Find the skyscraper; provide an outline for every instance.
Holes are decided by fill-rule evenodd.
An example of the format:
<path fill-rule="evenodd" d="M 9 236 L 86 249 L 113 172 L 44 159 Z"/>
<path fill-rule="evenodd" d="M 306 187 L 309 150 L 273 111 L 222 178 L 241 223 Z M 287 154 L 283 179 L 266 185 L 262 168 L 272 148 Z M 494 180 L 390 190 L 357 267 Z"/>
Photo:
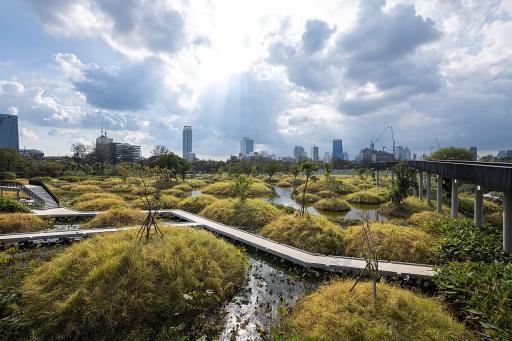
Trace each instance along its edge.
<path fill-rule="evenodd" d="M 470 152 L 471 152 L 472 158 L 473 161 L 477 161 L 478 157 L 478 151 L 477 147 L 473 146 L 469 148 Z"/>
<path fill-rule="evenodd" d="M 0 114 L 0 148 L 7 148 L 19 150 L 18 120 L 18 118 L 16 115 L 4 114 Z"/>
<path fill-rule="evenodd" d="M 342 139 L 334 139 L 333 142 L 333 147 L 332 158 L 335 159 L 343 159 L 343 150 Z"/>
<path fill-rule="evenodd" d="M 240 154 L 245 155 L 243 156 L 251 154 L 254 152 L 254 140 L 248 137 L 243 137 L 240 143 Z"/>
<path fill-rule="evenodd" d="M 301 161 L 305 159 L 306 159 L 306 154 L 304 148 L 305 147 L 299 146 L 295 146 L 294 149 L 294 157 L 296 161 Z"/>
<path fill-rule="evenodd" d="M 330 163 L 331 161 L 331 153 L 329 152 L 325 152 L 324 155 L 323 161 L 326 163 Z"/>
<path fill-rule="evenodd" d="M 311 157 L 312 161 L 317 162 L 319 161 L 319 150 L 318 146 L 313 146 L 311 149 Z"/>
<path fill-rule="evenodd" d="M 195 156 L 192 151 L 192 130 L 191 126 L 184 126 L 183 133 L 183 159 L 184 159 L 190 162 L 194 160 L 194 156 Z"/>

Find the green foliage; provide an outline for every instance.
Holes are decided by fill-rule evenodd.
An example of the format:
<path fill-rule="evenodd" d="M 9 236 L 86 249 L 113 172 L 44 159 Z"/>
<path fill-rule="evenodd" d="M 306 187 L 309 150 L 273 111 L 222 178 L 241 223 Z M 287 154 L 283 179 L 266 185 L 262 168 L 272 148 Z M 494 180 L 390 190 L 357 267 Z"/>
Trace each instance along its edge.
<path fill-rule="evenodd" d="M 270 161 L 264 165 L 264 172 L 268 175 L 270 179 L 279 171 L 280 167 L 280 166 L 279 162 L 275 161 Z"/>
<path fill-rule="evenodd" d="M 473 157 L 472 153 L 467 149 L 463 148 L 451 147 L 445 147 L 447 148 L 442 148 L 432 153 L 428 158 L 430 160 L 464 160 L 471 161 Z"/>
<path fill-rule="evenodd" d="M 495 260 L 509 260 L 511 259 L 502 252 L 502 232 L 490 225 L 486 225 L 482 228 L 474 225 L 469 219 L 456 219 L 445 217 L 440 218 L 426 222 L 422 227 L 428 232 L 436 237 L 436 241 L 432 249 L 437 264 L 443 264 L 452 261 L 457 261 L 492 262 Z"/>
<path fill-rule="evenodd" d="M 201 211 L 200 215 L 218 222 L 243 228 L 256 228 L 264 226 L 275 219 L 283 213 L 271 204 L 262 200 L 256 199 L 247 199 L 243 204 L 233 199 L 223 199 L 214 202 Z"/>
<path fill-rule="evenodd" d="M 202 192 L 208 194 L 218 195 L 225 196 L 235 196 L 235 182 L 226 180 L 210 184 L 204 188 L 203 188 Z M 267 184 L 253 180 L 253 182 L 248 191 L 248 196 L 267 196 L 272 194 L 272 190 Z"/>
<path fill-rule="evenodd" d="M 191 189 L 198 189 L 206 186 L 207 184 L 205 181 L 197 179 L 188 179 L 190 180 L 186 180 L 186 184 L 187 184 L 193 188 Z"/>
<path fill-rule="evenodd" d="M 238 196 L 241 203 L 244 203 L 250 191 L 250 189 L 254 181 L 253 179 L 248 176 L 242 174 L 242 175 L 238 176 L 235 181 L 234 191 L 237 196 Z"/>
<path fill-rule="evenodd" d="M 313 205 L 316 209 L 326 211 L 332 211 L 337 212 L 350 211 L 351 208 L 349 204 L 344 200 L 337 198 L 325 198 L 327 199 L 322 199 L 318 201 Z"/>
<path fill-rule="evenodd" d="M 414 169 L 408 166 L 408 164 L 404 161 L 400 161 L 393 169 L 396 175 L 396 181 L 394 185 L 390 188 L 388 194 L 389 198 L 394 205 L 397 206 L 403 205 L 404 201 L 407 197 L 407 192 L 409 188 L 416 185 L 416 173 Z"/>
<path fill-rule="evenodd" d="M 226 299 L 232 296 L 244 280 L 247 267 L 245 257 L 238 249 L 205 231 L 175 227 L 165 230 L 163 238 L 154 238 L 145 243 L 140 243 L 135 231 L 127 231 L 96 236 L 71 246 L 53 260 L 43 264 L 23 281 L 23 312 L 28 324 L 37 339 L 144 340 L 180 339 L 180 336 L 189 334 L 191 327 L 199 325 L 204 316 L 221 307 Z"/>
<path fill-rule="evenodd" d="M 173 187 L 174 189 L 179 190 L 185 192 L 189 192 L 193 190 L 192 186 L 191 185 L 187 183 L 182 183 L 184 184 L 180 184 Z"/>
<path fill-rule="evenodd" d="M 303 216 L 296 214 L 294 215 L 284 215 L 270 222 L 262 229 L 261 233 L 263 236 L 281 243 L 296 247 L 303 250 L 328 255 L 343 255 L 343 238 L 340 227 L 330 222 L 327 218 L 320 216 L 312 216 L 307 214 Z"/>
<path fill-rule="evenodd" d="M 159 209 L 171 209 L 178 208 L 178 207 L 180 203 L 181 199 L 173 195 L 162 194 L 159 198 L 159 204 L 158 202 Z M 130 206 L 134 208 L 136 208 L 148 210 L 149 206 L 147 200 L 144 198 L 139 198 L 131 202 Z"/>
<path fill-rule="evenodd" d="M 178 207 L 183 210 L 193 213 L 198 213 L 206 207 L 217 200 L 215 197 L 207 194 L 203 194 L 201 195 L 189 197 L 180 202 Z"/>
<path fill-rule="evenodd" d="M 281 180 L 277 182 L 277 186 L 279 187 L 286 188 L 292 187 L 292 184 L 290 182 L 283 180 Z"/>
<path fill-rule="evenodd" d="M 303 299 L 294 307 L 292 313 L 285 317 L 280 326 L 278 334 L 284 339 L 291 340 L 323 340 L 327 341 L 350 340 L 469 340 L 475 339 L 461 324 L 454 320 L 438 301 L 414 293 L 410 291 L 384 284 L 379 284 L 379 298 L 376 305 L 372 302 L 371 283 L 359 283 L 351 293 L 352 281 L 337 281 L 329 285 L 324 286 Z"/>
<path fill-rule="evenodd" d="M 308 183 L 307 192 L 313 193 L 317 193 L 322 191 L 326 191 L 333 192 L 336 194 L 341 195 L 353 193 L 357 190 L 356 187 L 347 182 L 332 178 L 328 181 L 325 177 L 317 180 L 316 182 Z M 304 190 L 304 184 L 297 187 L 296 191 L 301 192 Z"/>
<path fill-rule="evenodd" d="M 49 227 L 47 222 L 46 222 L 39 217 L 32 214 L 22 213 L 9 213 L 5 214 L 0 214 L 0 234 L 16 233 L 33 232 L 37 232 Z"/>
<path fill-rule="evenodd" d="M 374 223 L 371 227 L 372 235 L 372 243 L 377 253 L 378 259 L 383 260 L 409 262 L 428 264 L 431 260 L 431 253 L 430 249 L 433 243 L 433 238 L 427 233 L 416 228 L 399 226 L 387 223 L 383 224 Z M 363 231 L 362 226 L 354 226 L 342 231 L 345 244 L 344 255 L 358 257 L 362 257 L 364 253 Z"/>
<path fill-rule="evenodd" d="M 127 206 L 122 198 L 114 194 L 110 193 L 86 193 L 73 200 L 73 207 L 78 210 L 85 211 L 90 211 L 95 210 L 102 211 L 117 207 Z"/>
<path fill-rule="evenodd" d="M 486 263 L 468 262 L 460 263 L 454 262 L 437 269 L 435 278 L 435 282 L 440 296 L 454 307 L 454 309 L 471 324 L 479 326 L 485 339 L 512 340 L 512 264 L 497 262 Z"/>
<path fill-rule="evenodd" d="M 146 214 L 137 209 L 133 209 L 121 207 L 119 208 L 114 208 L 96 215 L 93 219 L 86 223 L 81 226 L 84 228 L 94 228 L 117 227 L 122 227 L 134 225 L 142 223 L 146 217 Z"/>
<path fill-rule="evenodd" d="M 16 173 L 12 172 L 0 172 L 0 180 L 15 180 L 16 178 Z"/>
<path fill-rule="evenodd" d="M 386 200 L 380 196 L 372 192 L 368 191 L 360 191 L 348 195 L 346 199 L 347 201 L 351 203 L 370 204 L 379 204 L 385 202 Z"/>
<path fill-rule="evenodd" d="M 474 216 L 474 198 L 464 195 L 460 195 L 458 205 L 458 211 L 463 214 L 467 216 Z M 483 199 L 483 210 L 484 214 L 489 214 L 501 211 L 500 206 L 490 201 Z"/>
<path fill-rule="evenodd" d="M 15 200 L 9 199 L 4 197 L 0 197 L 0 212 L 5 213 L 25 212 L 26 213 L 31 212 L 30 208 L 23 204 Z"/>

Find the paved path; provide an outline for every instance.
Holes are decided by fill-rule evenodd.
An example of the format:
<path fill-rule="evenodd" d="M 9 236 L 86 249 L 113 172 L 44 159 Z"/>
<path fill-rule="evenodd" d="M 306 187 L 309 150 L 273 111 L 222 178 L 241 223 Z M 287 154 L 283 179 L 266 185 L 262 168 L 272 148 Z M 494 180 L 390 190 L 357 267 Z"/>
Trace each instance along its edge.
<path fill-rule="evenodd" d="M 215 222 L 210 220 L 182 210 L 171 210 L 174 215 L 186 220 L 197 223 L 204 228 L 229 238 L 287 260 L 305 267 L 322 269 L 336 272 L 353 271 L 359 271 L 366 266 L 366 261 L 360 258 L 333 256 L 328 256 L 310 253 L 287 245 L 282 244 L 254 234 L 239 229 Z M 379 272 L 383 275 L 419 278 L 429 278 L 433 277 L 433 271 L 430 265 L 396 262 L 379 261 Z"/>
<path fill-rule="evenodd" d="M 33 214 L 43 218 L 57 218 L 68 217 L 72 218 L 87 217 L 93 217 L 103 212 L 101 211 L 78 211 L 71 209 L 63 207 L 58 207 L 60 208 L 56 208 L 41 210 L 33 209 L 32 212 Z M 158 211 L 159 214 L 171 214 L 172 210 L 167 209 L 163 209 Z M 143 212 L 147 212 L 147 210 L 143 210 Z"/>

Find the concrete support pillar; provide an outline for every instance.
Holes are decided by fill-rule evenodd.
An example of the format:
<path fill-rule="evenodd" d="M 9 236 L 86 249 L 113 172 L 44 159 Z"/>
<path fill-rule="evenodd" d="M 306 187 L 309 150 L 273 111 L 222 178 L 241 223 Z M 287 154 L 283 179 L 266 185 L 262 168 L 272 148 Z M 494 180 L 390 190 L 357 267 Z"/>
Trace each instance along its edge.
<path fill-rule="evenodd" d="M 379 187 L 379 177 L 380 173 L 379 175 L 379 170 L 376 170 L 375 176 L 376 182 L 376 186 Z"/>
<path fill-rule="evenodd" d="M 512 250 L 512 189 L 504 193 L 503 214 L 503 249 L 505 253 L 509 254 Z"/>
<path fill-rule="evenodd" d="M 393 170 L 391 170 L 391 185 L 394 186 L 395 182 L 395 175 Z"/>
<path fill-rule="evenodd" d="M 422 200 L 423 200 L 423 172 L 420 171 L 418 175 L 419 175 L 419 190 L 418 188 L 419 194 L 419 199 Z"/>
<path fill-rule="evenodd" d="M 432 205 L 432 198 L 431 181 L 431 174 L 427 173 L 426 174 L 426 194 L 427 202 L 429 206 Z"/>
<path fill-rule="evenodd" d="M 442 186 L 443 178 L 439 175 L 437 175 L 437 198 L 436 196 L 437 204 L 437 212 L 438 214 L 442 214 L 443 213 L 442 208 Z"/>
<path fill-rule="evenodd" d="M 20 201 L 19 200 L 20 198 L 19 190 L 17 190 L 16 193 L 16 200 Z"/>
<path fill-rule="evenodd" d="M 456 218 L 458 214 L 458 184 L 456 179 L 452 179 L 451 201 L 451 217 Z"/>
<path fill-rule="evenodd" d="M 417 192 L 418 192 L 416 187 L 414 187 L 413 190 L 413 196 L 416 197 L 417 196 Z"/>
<path fill-rule="evenodd" d="M 474 212 L 474 224 L 477 226 L 482 227 L 483 225 L 483 190 L 480 185 L 476 185 L 475 188 Z"/>

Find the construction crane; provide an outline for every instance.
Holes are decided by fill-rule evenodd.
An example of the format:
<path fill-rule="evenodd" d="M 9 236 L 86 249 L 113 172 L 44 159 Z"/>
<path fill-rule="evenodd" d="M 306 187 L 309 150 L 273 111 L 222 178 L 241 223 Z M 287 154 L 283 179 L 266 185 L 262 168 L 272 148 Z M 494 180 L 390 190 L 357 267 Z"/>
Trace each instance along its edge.
<path fill-rule="evenodd" d="M 392 141 L 392 147 L 393 155 L 395 155 L 395 141 L 393 128 L 394 127 L 390 126 Z"/>
<path fill-rule="evenodd" d="M 387 126 L 380 134 L 374 142 L 372 137 L 370 145 L 370 149 L 373 153 L 375 147 L 375 143 L 377 143 L 387 130 L 390 129 L 390 126 Z M 394 142 L 394 137 L 393 140 Z M 394 146 L 394 143 L 393 144 Z"/>
<path fill-rule="evenodd" d="M 441 147 L 439 143 L 438 139 L 436 135 L 434 135 L 438 148 L 439 149 L 441 149 Z"/>

